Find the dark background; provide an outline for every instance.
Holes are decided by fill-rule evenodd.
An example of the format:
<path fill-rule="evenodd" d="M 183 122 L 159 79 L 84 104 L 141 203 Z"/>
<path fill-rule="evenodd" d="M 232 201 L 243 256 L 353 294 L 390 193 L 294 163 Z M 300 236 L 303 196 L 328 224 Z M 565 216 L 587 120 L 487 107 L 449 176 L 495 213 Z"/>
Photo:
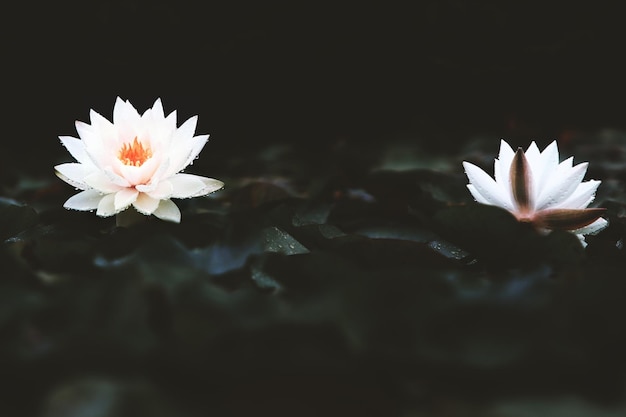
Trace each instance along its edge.
<path fill-rule="evenodd" d="M 278 141 L 323 146 L 341 139 L 355 145 L 401 137 L 416 141 L 432 141 L 447 148 L 476 134 L 488 134 L 497 139 L 518 134 L 525 147 L 529 139 L 553 139 L 565 129 L 591 130 L 624 125 L 626 110 L 623 98 L 626 90 L 622 23 L 617 9 L 603 5 L 588 6 L 577 2 L 420 1 L 404 7 L 312 2 L 215 2 L 118 0 L 108 1 L 21 2 L 8 7 L 4 14 L 3 47 L 5 142 L 19 153 L 7 157 L 9 164 L 51 155 L 66 159 L 56 136 L 75 135 L 74 120 L 87 120 L 91 108 L 110 118 L 116 95 L 129 100 L 142 112 L 161 96 L 166 112 L 178 110 L 180 120 L 199 114 L 198 132 L 212 134 L 212 152 L 236 152 Z"/>
<path fill-rule="evenodd" d="M 133 416 L 160 414 L 132 412 L 133 400 L 152 410 L 171 400 L 176 411 L 159 415 L 210 415 L 328 415 L 408 415 L 406 410 L 432 410 L 431 416 L 485 416 L 462 407 L 524 394 L 544 396 L 549 401 L 569 395 L 576 410 L 576 396 L 608 406 L 624 400 L 625 301 L 623 244 L 626 239 L 626 170 L 623 133 L 626 122 L 623 16 L 615 6 L 566 2 L 428 0 L 401 7 L 311 2 L 214 2 L 119 0 L 111 1 L 20 2 L 2 6 L 3 146 L 0 155 L 0 196 L 15 200 L 0 201 L 0 237 L 9 238 L 0 249 L 0 362 L 7 377 L 0 391 L 0 414 L 16 405 L 29 417 L 39 408 L 45 417 L 80 402 L 96 407 L 113 397 Z M 190 172 L 225 180 L 224 194 L 180 202 L 184 220 L 179 226 L 155 220 L 129 229 L 115 227 L 115 220 L 62 209 L 62 203 L 76 191 L 53 175 L 53 165 L 71 160 L 57 136 L 76 135 L 74 120 L 89 122 L 90 108 L 110 119 L 116 96 L 130 100 L 141 113 L 161 97 L 167 113 L 177 109 L 179 122 L 199 114 L 198 132 L 212 137 Z M 584 257 L 576 239 L 565 232 L 539 237 L 497 208 L 471 206 L 460 158 L 491 167 L 501 137 L 515 147 L 558 139 L 561 157 L 591 162 L 588 178 L 603 179 L 596 203 L 606 205 L 611 227 L 590 240 Z M 392 170 L 403 163 L 402 151 L 415 169 Z M 571 416 L 567 399 L 556 415 Z M 273 284 L 286 292 L 272 294 Z M 288 250 L 304 246 L 309 253 Z"/>

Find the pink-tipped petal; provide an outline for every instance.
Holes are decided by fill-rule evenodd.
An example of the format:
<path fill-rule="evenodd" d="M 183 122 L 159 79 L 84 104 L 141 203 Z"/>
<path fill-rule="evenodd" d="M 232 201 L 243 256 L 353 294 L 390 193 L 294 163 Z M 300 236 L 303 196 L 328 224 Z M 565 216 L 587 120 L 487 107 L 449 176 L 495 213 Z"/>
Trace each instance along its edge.
<path fill-rule="evenodd" d="M 603 218 L 599 218 L 594 222 L 586 226 L 579 229 L 572 231 L 577 234 L 588 235 L 594 235 L 606 228 L 610 224 L 607 220 Z"/>
<path fill-rule="evenodd" d="M 516 203 L 518 211 L 522 213 L 526 213 L 533 209 L 532 180 L 532 174 L 529 162 L 526 157 L 522 149 L 518 148 L 510 167 L 511 190 L 514 202 Z"/>
<path fill-rule="evenodd" d="M 534 217 L 533 222 L 541 228 L 556 230 L 564 230 L 571 231 L 583 228 L 597 221 L 607 210 L 603 208 L 590 208 L 588 209 L 550 209 L 537 212 Z"/>

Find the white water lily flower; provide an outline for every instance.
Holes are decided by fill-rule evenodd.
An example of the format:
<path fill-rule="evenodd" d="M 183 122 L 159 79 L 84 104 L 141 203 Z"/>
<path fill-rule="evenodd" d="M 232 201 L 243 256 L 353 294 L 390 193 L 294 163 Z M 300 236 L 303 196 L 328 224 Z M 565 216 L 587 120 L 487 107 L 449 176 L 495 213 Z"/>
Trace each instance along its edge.
<path fill-rule="evenodd" d="M 597 188 L 601 182 L 597 180 L 582 181 L 588 166 L 587 162 L 573 165 L 573 156 L 559 163 L 558 145 L 555 140 L 540 152 L 534 140 L 525 152 L 519 147 L 516 152 L 502 139 L 499 155 L 494 164 L 494 179 L 477 166 L 468 162 L 462 162 L 469 181 L 467 187 L 477 202 L 501 207 L 512 213 L 519 221 L 531 223 L 536 229 L 542 232 L 553 230 L 566 230 L 575 233 L 585 247 L 584 235 L 597 233 L 608 225 L 607 221 L 600 217 L 606 210 L 601 208 L 586 208 L 594 199 Z"/>
<path fill-rule="evenodd" d="M 65 208 L 85 211 L 96 210 L 96 215 L 104 217 L 115 215 L 132 206 L 140 213 L 173 222 L 180 222 L 181 212 L 171 198 L 186 198 L 202 196 L 221 189 L 224 184 L 218 180 L 180 172 L 194 161 L 208 140 L 208 135 L 194 136 L 198 116 L 192 117 L 177 128 L 175 111 L 165 117 L 161 101 L 157 99 L 152 107 L 140 115 L 128 100 L 124 101 L 118 97 L 114 105 L 113 123 L 91 109 L 90 114 L 91 125 L 77 120 L 76 127 L 80 139 L 69 136 L 59 136 L 60 140 L 77 162 L 61 164 L 55 167 L 56 175 L 64 181 L 82 191 L 68 199 L 64 204 Z"/>

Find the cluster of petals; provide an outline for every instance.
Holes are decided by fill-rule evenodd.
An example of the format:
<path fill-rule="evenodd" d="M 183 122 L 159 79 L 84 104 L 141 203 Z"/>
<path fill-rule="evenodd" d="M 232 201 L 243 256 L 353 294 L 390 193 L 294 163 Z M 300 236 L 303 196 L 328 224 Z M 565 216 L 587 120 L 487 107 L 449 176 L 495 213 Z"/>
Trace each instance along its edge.
<path fill-rule="evenodd" d="M 175 111 L 165 116 L 161 100 L 157 99 L 152 107 L 141 114 L 130 103 L 117 97 L 114 107 L 112 123 L 94 110 L 90 111 L 90 124 L 77 121 L 76 128 L 79 138 L 61 135 L 59 139 L 76 161 L 57 165 L 55 171 L 58 177 L 81 191 L 68 199 L 64 204 L 65 208 L 86 211 L 96 210 L 96 214 L 103 217 L 112 216 L 132 207 L 144 215 L 152 215 L 167 221 L 180 222 L 181 211 L 172 200 L 202 196 L 221 189 L 224 184 L 218 180 L 181 172 L 196 159 L 208 140 L 208 135 L 194 136 L 197 123 L 197 116 L 191 117 L 178 127 Z"/>
<path fill-rule="evenodd" d="M 606 211 L 601 208 L 587 208 L 594 198 L 601 181 L 595 180 L 583 181 L 588 166 L 586 162 L 574 165 L 572 156 L 559 163 L 559 154 L 556 141 L 551 142 L 542 152 L 533 141 L 525 152 L 519 147 L 516 152 L 502 139 L 499 155 L 494 164 L 494 178 L 472 163 L 462 162 L 469 181 L 467 187 L 476 201 L 483 204 L 498 206 L 509 211 L 520 221 L 530 223 L 539 231 L 564 230 L 574 233 L 580 240 L 582 244 L 586 246 L 584 235 L 594 234 L 605 228 L 608 223 L 601 215 Z"/>

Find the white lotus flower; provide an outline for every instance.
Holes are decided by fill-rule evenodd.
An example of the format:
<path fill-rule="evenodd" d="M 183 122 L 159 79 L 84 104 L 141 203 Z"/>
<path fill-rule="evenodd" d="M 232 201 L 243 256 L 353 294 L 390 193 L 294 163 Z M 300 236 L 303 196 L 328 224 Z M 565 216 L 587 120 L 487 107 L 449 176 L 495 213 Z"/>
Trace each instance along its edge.
<path fill-rule="evenodd" d="M 469 181 L 467 187 L 477 202 L 501 207 L 512 213 L 519 221 L 531 223 L 538 230 L 542 232 L 559 229 L 569 231 L 577 235 L 583 245 L 586 246 L 584 235 L 597 233 L 608 225 L 607 221 L 600 217 L 606 210 L 601 208 L 586 208 L 594 199 L 597 188 L 601 182 L 597 180 L 582 181 L 588 166 L 587 162 L 573 165 L 573 156 L 559 163 L 558 145 L 555 140 L 541 152 L 533 141 L 525 152 L 519 147 L 516 152 L 502 139 L 499 155 L 494 164 L 495 180 L 477 166 L 468 162 L 462 162 Z"/>
<path fill-rule="evenodd" d="M 171 198 L 186 198 L 202 196 L 220 189 L 225 184 L 218 180 L 180 172 L 194 161 L 208 140 L 208 135 L 194 136 L 198 116 L 192 117 L 177 128 L 175 111 L 165 117 L 161 101 L 157 99 L 152 107 L 140 115 L 128 100 L 124 101 L 118 97 L 114 106 L 112 123 L 95 111 L 90 111 L 91 125 L 77 120 L 76 127 L 80 139 L 69 136 L 59 136 L 60 140 L 77 162 L 60 164 L 54 168 L 58 177 L 82 191 L 68 199 L 64 204 L 64 208 L 87 211 L 95 210 L 98 216 L 107 217 L 121 212 L 132 206 L 140 213 L 173 222 L 180 222 L 181 212 Z"/>

